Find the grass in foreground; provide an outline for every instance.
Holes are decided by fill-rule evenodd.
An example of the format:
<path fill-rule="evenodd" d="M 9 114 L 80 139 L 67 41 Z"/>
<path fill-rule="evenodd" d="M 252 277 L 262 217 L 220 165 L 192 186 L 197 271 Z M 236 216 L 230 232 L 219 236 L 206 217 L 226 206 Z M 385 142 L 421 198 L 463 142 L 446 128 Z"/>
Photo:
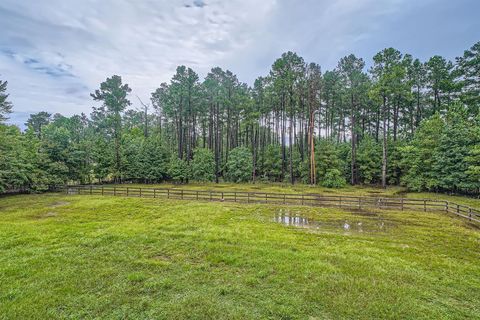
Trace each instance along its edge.
<path fill-rule="evenodd" d="M 0 199 L 0 318 L 13 319 L 91 318 L 114 319 L 124 318 L 133 319 L 159 318 L 168 319 L 306 319 L 366 319 L 379 318 L 402 319 L 469 319 L 480 318 L 480 232 L 462 220 L 441 213 L 405 212 L 349 212 L 333 209 L 177 201 L 152 199 L 52 195 L 13 196 Z M 280 215 L 300 215 L 314 222 L 313 228 L 296 228 L 273 222 Z"/>

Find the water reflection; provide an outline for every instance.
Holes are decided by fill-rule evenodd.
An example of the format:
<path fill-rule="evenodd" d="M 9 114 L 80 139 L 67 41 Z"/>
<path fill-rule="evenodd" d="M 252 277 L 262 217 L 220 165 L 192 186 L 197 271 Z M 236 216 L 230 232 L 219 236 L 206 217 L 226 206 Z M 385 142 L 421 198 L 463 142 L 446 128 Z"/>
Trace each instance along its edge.
<path fill-rule="evenodd" d="M 297 215 L 292 216 L 287 213 L 281 213 L 275 215 L 274 220 L 275 222 L 283 224 L 288 226 L 303 227 L 312 227 L 319 226 L 317 222 L 308 218 Z"/>
<path fill-rule="evenodd" d="M 273 221 L 287 226 L 291 226 L 300 228 L 343 231 L 346 232 L 377 232 L 386 231 L 386 225 L 384 221 L 375 219 L 371 221 L 357 221 L 347 220 L 325 221 L 320 221 L 300 215 L 285 209 L 281 209 L 274 215 Z"/>

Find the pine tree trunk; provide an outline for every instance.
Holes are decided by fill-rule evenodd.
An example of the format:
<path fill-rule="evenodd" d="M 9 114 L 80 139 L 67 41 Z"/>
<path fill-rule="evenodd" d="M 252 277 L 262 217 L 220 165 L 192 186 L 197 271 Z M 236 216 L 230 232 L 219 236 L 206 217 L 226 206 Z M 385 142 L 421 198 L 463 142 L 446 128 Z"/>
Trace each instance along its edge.
<path fill-rule="evenodd" d="M 351 184 L 354 185 L 356 184 L 356 140 L 355 121 L 356 121 L 355 117 L 355 113 L 354 98 L 352 93 L 351 98 L 351 150 Z"/>
<path fill-rule="evenodd" d="M 383 99 L 383 135 L 382 152 L 383 150 L 382 157 L 382 187 L 386 189 L 386 182 L 387 162 L 387 126 L 386 105 L 386 96 L 384 96 Z"/>

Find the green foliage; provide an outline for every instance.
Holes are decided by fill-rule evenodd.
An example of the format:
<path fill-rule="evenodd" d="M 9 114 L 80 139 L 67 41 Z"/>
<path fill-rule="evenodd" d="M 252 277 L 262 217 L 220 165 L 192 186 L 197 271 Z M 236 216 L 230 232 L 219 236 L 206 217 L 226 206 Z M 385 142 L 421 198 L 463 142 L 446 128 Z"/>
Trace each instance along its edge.
<path fill-rule="evenodd" d="M 13 126 L 8 126 L 0 124 L 0 192 L 4 192 L 7 190 L 13 190 L 21 188 L 29 183 L 28 163 L 23 163 L 23 160 L 26 160 L 26 154 L 22 144 L 21 134 L 17 128 Z"/>
<path fill-rule="evenodd" d="M 226 176 L 227 180 L 234 182 L 246 182 L 252 180 L 252 172 L 253 168 L 252 161 L 252 154 L 248 148 L 242 147 L 233 148 L 229 153 L 228 161 L 226 165 Z"/>
<path fill-rule="evenodd" d="M 465 157 L 465 161 L 467 166 L 467 170 L 466 172 L 468 180 L 468 189 L 475 193 L 480 194 L 480 113 L 476 118 L 472 120 L 470 128 L 470 132 L 471 142 L 469 149 L 468 156 Z"/>
<path fill-rule="evenodd" d="M 142 150 L 143 138 L 139 135 L 131 134 L 124 134 L 122 137 L 122 149 L 123 153 L 122 166 L 122 172 L 123 180 L 130 181 L 140 181 L 142 177 L 142 171 L 143 167 L 142 160 Z"/>
<path fill-rule="evenodd" d="M 120 76 L 114 74 L 113 76 L 100 84 L 100 89 L 94 90 L 96 91 L 90 95 L 96 101 L 102 101 L 102 116 L 105 121 L 103 124 L 113 132 L 115 154 L 114 163 L 114 176 L 117 180 L 121 177 L 122 155 L 121 144 L 122 122 L 121 112 L 123 112 L 127 106 L 131 104 L 127 97 L 131 90 L 128 84 L 122 84 L 122 80 Z"/>
<path fill-rule="evenodd" d="M 296 180 L 301 179 L 303 172 L 302 173 L 303 167 L 302 169 L 303 164 L 301 159 L 301 155 L 298 149 L 296 148 L 292 148 L 292 154 L 293 172 L 294 180 Z M 288 158 L 290 159 L 289 155 L 291 151 L 287 152 Z"/>
<path fill-rule="evenodd" d="M 108 141 L 99 137 L 93 137 L 94 144 L 93 142 L 92 156 L 93 160 L 92 167 L 92 171 L 94 176 L 97 180 L 102 181 L 106 180 L 111 174 L 115 170 L 113 169 L 114 163 L 114 149 L 112 144 L 108 143 Z"/>
<path fill-rule="evenodd" d="M 141 173 L 142 171 L 143 179 L 147 182 L 158 182 L 162 181 L 166 179 L 168 175 L 168 164 L 169 154 L 162 144 L 160 140 L 156 137 L 152 137 L 145 140 L 143 144 L 142 154 L 142 158 L 141 163 L 143 164 Z"/>
<path fill-rule="evenodd" d="M 472 187 L 468 184 L 469 178 L 467 172 L 469 164 L 465 161 L 470 152 L 469 147 L 473 145 L 472 137 L 470 132 L 472 128 L 470 122 L 467 117 L 466 112 L 463 106 L 455 105 L 449 109 L 445 119 L 445 126 L 439 140 L 439 143 L 435 151 L 434 158 L 433 172 L 438 179 L 436 187 L 444 190 L 467 191 Z"/>
<path fill-rule="evenodd" d="M 479 69 L 480 61 L 480 41 L 478 41 L 469 49 L 464 51 L 463 56 L 457 58 L 457 67 L 454 73 L 458 79 L 458 85 L 461 89 L 460 97 L 461 101 L 467 105 L 471 114 L 478 115 L 480 108 L 480 67 Z"/>
<path fill-rule="evenodd" d="M 6 92 L 8 83 L 9 82 L 0 80 L 0 124 L 1 124 L 6 120 L 8 119 L 8 114 L 12 113 L 12 104 L 8 99 L 9 95 Z"/>
<path fill-rule="evenodd" d="M 435 163 L 434 156 L 440 143 L 439 139 L 444 129 L 444 122 L 438 113 L 422 122 L 419 128 L 415 133 L 413 141 L 408 145 L 400 148 L 403 158 L 400 165 L 404 173 L 401 179 L 401 183 L 410 189 L 418 191 L 425 190 L 434 190 L 438 185 L 438 178 L 433 168 Z"/>
<path fill-rule="evenodd" d="M 461 105 L 452 105 L 444 118 L 437 114 L 427 120 L 423 121 L 420 127 L 416 132 L 411 143 L 399 149 L 403 155 L 399 165 L 404 173 L 400 181 L 410 189 L 418 191 L 425 190 L 437 190 L 463 192 L 478 192 L 479 187 L 477 165 L 479 161 L 477 160 L 479 138 L 477 122 L 467 116 L 467 110 Z"/>
<path fill-rule="evenodd" d="M 341 188 L 345 186 L 346 184 L 345 178 L 343 174 L 337 169 L 327 169 L 326 173 L 321 181 L 321 185 L 325 187 L 332 188 Z"/>
<path fill-rule="evenodd" d="M 102 101 L 107 108 L 108 113 L 116 117 L 118 117 L 120 113 L 125 110 L 125 108 L 131 104 L 127 97 L 131 90 L 128 84 L 122 84 L 122 79 L 119 75 L 114 75 L 110 78 L 108 78 L 100 84 L 100 89 L 95 90 L 95 92 L 91 94 L 92 98 L 96 101 Z"/>
<path fill-rule="evenodd" d="M 454 90 L 453 74 L 452 73 L 453 65 L 451 62 L 440 56 L 437 55 L 430 58 L 426 63 L 426 72 L 427 88 L 430 90 L 429 99 L 432 106 L 432 113 L 439 112 L 447 106 L 451 101 L 450 95 Z"/>
<path fill-rule="evenodd" d="M 339 155 L 340 150 L 338 149 L 336 144 L 329 140 L 324 139 L 320 139 L 317 143 L 315 149 L 316 175 L 317 173 L 317 182 L 324 186 L 324 182 L 330 185 L 331 183 L 335 184 L 335 182 L 331 181 L 326 182 L 326 180 L 332 178 L 336 179 L 335 175 L 339 172 L 342 177 L 345 183 L 345 179 L 343 176 L 343 168 L 344 164 Z M 334 171 L 329 173 L 332 169 Z M 329 175 L 327 178 L 327 173 Z"/>
<path fill-rule="evenodd" d="M 215 162 L 213 153 L 209 149 L 203 148 L 198 148 L 194 150 L 194 154 L 193 159 L 190 163 L 191 167 L 191 178 L 196 181 L 202 182 L 213 181 L 215 178 Z"/>
<path fill-rule="evenodd" d="M 453 63 L 440 56 L 434 56 L 424 62 L 393 48 L 384 49 L 375 55 L 369 73 L 365 73 L 365 61 L 352 54 L 342 58 L 334 69 L 322 74 L 320 64 L 306 61 L 295 52 L 287 52 L 274 62 L 267 76 L 258 77 L 251 88 L 230 71 L 213 67 L 202 82 L 195 70 L 180 65 L 169 82 L 161 84 L 151 95 L 150 103 L 141 102 L 142 110 L 128 109 L 131 88 L 117 75 L 107 78 L 91 96 L 100 104 L 94 107 L 90 117 L 84 114 L 67 117 L 42 111 L 31 115 L 26 123 L 28 128 L 24 133 L 4 126 L 1 138 L 0 192 L 20 189 L 43 190 L 55 184 L 124 181 L 155 183 L 171 178 L 183 182 L 192 179 L 204 182 L 223 178 L 234 181 L 248 181 L 253 174 L 257 180 L 277 182 L 310 181 L 311 139 L 317 140 L 314 154 L 318 184 L 340 185 L 343 177 L 354 184 L 402 184 L 413 190 L 479 193 L 479 126 L 479 61 L 480 43 L 476 43 Z M 0 123 L 5 120 L 13 107 L 8 100 L 7 81 L 0 81 Z"/>
<path fill-rule="evenodd" d="M 280 146 L 276 145 L 268 145 L 265 152 L 262 169 L 263 173 L 269 181 L 281 181 L 282 175 L 282 157 L 281 150 Z"/>
<path fill-rule="evenodd" d="M 30 114 L 29 118 L 25 124 L 26 125 L 33 130 L 33 132 L 37 135 L 40 139 L 42 135 L 42 131 L 43 127 L 49 124 L 51 119 L 51 114 L 43 111 L 35 114 Z"/>
<path fill-rule="evenodd" d="M 468 156 L 464 159 L 468 166 L 466 172 L 468 179 L 468 188 L 480 194 L 480 140 L 478 140 L 477 144 L 471 147 Z"/>
<path fill-rule="evenodd" d="M 393 185 L 399 185 L 402 174 L 403 176 L 402 167 L 402 160 L 403 156 L 402 152 L 402 148 L 406 143 L 402 140 L 393 141 L 389 142 L 388 147 L 389 162 L 387 169 L 387 178 L 388 184 Z"/>
<path fill-rule="evenodd" d="M 357 162 L 359 177 L 359 182 L 363 184 L 370 184 L 379 183 L 381 178 L 381 172 L 382 150 L 381 144 L 375 141 L 375 139 L 368 135 L 363 137 L 358 146 L 357 153 Z"/>
<path fill-rule="evenodd" d="M 188 180 L 190 176 L 190 172 L 189 167 L 186 161 L 182 159 L 180 159 L 174 155 L 172 155 L 169 162 L 168 167 L 168 176 L 174 181 L 180 183 L 186 183 Z"/>
<path fill-rule="evenodd" d="M 65 177 L 68 172 L 68 168 L 61 162 L 52 161 L 41 146 L 41 142 L 35 135 L 30 132 L 22 135 L 16 126 L 10 126 L 0 125 L 0 192 L 13 191 L 40 191 L 47 190 L 49 187 L 63 184 Z"/>
<path fill-rule="evenodd" d="M 299 164 L 300 177 L 300 181 L 305 184 L 309 184 L 311 183 L 310 178 L 310 160 L 309 158 L 305 158 L 304 161 Z"/>
<path fill-rule="evenodd" d="M 169 159 L 169 155 L 167 151 L 163 146 L 160 140 L 156 137 L 151 137 L 144 139 L 142 132 L 138 128 L 123 136 L 123 150 L 124 154 L 123 165 L 123 180 L 140 181 L 148 183 L 160 182 L 168 178 Z"/>

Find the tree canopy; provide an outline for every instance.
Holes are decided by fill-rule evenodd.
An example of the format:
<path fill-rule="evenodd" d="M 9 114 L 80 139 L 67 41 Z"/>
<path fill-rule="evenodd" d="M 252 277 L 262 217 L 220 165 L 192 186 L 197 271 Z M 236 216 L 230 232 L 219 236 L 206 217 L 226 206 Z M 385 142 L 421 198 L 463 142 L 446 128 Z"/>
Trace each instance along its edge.
<path fill-rule="evenodd" d="M 347 182 L 353 184 L 404 185 L 410 189 L 465 193 L 478 193 L 480 189 L 480 41 L 452 61 L 437 55 L 423 61 L 393 48 L 386 48 L 375 54 L 371 62 L 351 54 L 340 59 L 336 67 L 331 70 L 322 70 L 319 64 L 306 61 L 295 52 L 286 52 L 273 62 L 268 74 L 258 77 L 251 86 L 241 82 L 233 72 L 215 66 L 202 80 L 192 68 L 179 65 L 170 81 L 159 85 L 151 94 L 149 103 L 139 99 L 140 109 L 131 108 L 130 94 L 132 90 L 117 74 L 107 78 L 91 95 L 95 104 L 90 115 L 82 114 L 68 117 L 43 111 L 30 115 L 24 132 L 13 126 L 4 124 L 12 110 L 6 80 L 0 80 L 0 192 L 21 190 L 40 191 L 58 184 L 113 181 L 120 182 L 130 181 L 150 183 L 172 180 L 177 182 L 230 180 L 235 182 L 264 181 L 295 183 L 301 181 L 332 187 L 341 187 Z"/>

